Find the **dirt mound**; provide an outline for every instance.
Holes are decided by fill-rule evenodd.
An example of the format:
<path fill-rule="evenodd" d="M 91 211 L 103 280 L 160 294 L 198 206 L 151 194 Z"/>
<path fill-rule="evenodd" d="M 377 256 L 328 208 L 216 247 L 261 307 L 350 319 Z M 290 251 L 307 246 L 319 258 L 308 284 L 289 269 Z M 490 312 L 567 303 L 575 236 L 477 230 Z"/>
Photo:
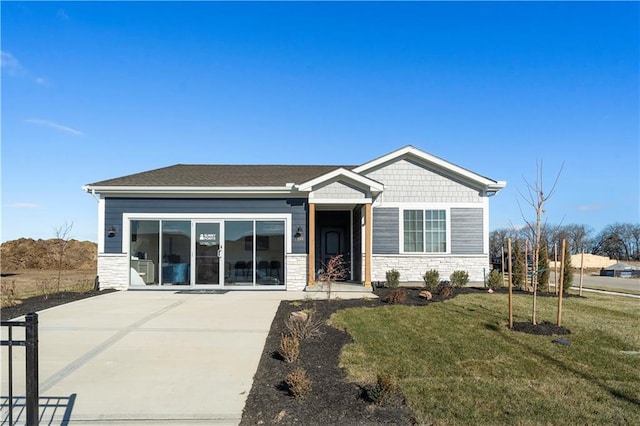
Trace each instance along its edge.
<path fill-rule="evenodd" d="M 6 273 L 18 270 L 34 269 L 39 270 L 58 268 L 60 248 L 62 241 L 58 239 L 38 240 L 27 238 L 22 238 L 17 240 L 8 241 L 0 245 L 0 254 L 2 273 Z M 79 241 L 71 239 L 67 241 L 62 262 L 62 270 L 88 270 L 96 268 L 97 256 L 97 244 L 89 241 Z"/>

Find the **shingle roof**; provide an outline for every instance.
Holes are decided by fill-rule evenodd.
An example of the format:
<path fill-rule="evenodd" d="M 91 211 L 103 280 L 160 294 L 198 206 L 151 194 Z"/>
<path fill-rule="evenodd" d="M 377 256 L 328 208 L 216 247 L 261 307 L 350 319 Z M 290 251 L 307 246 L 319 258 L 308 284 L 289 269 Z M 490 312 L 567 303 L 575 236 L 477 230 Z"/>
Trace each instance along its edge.
<path fill-rule="evenodd" d="M 171 166 L 93 183 L 89 186 L 125 186 L 138 187 L 142 186 L 165 187 L 247 187 L 284 186 L 288 183 L 302 183 L 341 167 L 351 170 L 354 166 L 320 165 L 194 165 L 179 164 Z"/>

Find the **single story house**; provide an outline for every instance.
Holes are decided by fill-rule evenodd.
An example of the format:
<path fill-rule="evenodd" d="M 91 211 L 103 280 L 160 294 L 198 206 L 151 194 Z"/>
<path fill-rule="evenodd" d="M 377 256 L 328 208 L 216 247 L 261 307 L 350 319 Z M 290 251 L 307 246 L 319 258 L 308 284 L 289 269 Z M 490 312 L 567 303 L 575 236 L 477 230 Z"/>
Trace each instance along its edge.
<path fill-rule="evenodd" d="M 484 270 L 489 268 L 489 198 L 505 187 L 506 182 L 492 180 L 413 147 L 407 146 L 358 166 L 314 165 L 190 165 L 180 164 L 89 184 L 82 188 L 98 200 L 98 272 L 100 287 L 120 289 L 169 287 L 174 288 L 277 289 L 300 290 L 315 283 L 318 273 L 332 256 L 341 254 L 349 272 L 345 279 L 368 286 L 374 281 L 384 281 L 387 269 L 398 269 L 401 281 L 421 281 L 425 271 L 436 268 L 444 278 L 455 270 L 467 270 L 471 280 L 482 281 Z"/>

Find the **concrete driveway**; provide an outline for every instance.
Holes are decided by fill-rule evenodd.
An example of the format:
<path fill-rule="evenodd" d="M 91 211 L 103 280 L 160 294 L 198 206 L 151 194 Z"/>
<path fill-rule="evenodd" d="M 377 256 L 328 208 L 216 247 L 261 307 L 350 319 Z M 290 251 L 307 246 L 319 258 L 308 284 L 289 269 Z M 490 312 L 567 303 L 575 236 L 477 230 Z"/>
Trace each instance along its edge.
<path fill-rule="evenodd" d="M 41 424 L 192 424 L 238 424 L 273 317 L 281 300 L 303 298 L 305 293 L 279 292 L 229 292 L 225 294 L 182 294 L 166 291 L 130 291 L 106 294 L 46 310 L 39 314 L 40 404 Z M 24 395 L 24 349 L 14 348 L 14 395 Z M 7 399 L 6 350 L 2 347 L 2 396 Z M 26 413 L 14 413 L 21 423 L 25 420 Z M 2 409 L 2 421 L 6 421 L 6 410 Z"/>

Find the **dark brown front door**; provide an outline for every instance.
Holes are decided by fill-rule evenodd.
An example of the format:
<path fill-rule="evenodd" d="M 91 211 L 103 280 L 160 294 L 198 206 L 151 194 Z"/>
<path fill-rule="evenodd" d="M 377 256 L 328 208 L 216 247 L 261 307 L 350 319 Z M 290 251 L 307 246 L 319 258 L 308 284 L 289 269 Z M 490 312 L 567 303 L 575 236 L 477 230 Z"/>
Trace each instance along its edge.
<path fill-rule="evenodd" d="M 322 228 L 320 232 L 320 263 L 321 261 L 320 269 L 324 269 L 324 265 L 334 256 L 339 254 L 343 255 L 343 260 L 347 269 L 350 269 L 350 249 L 348 241 L 346 237 L 347 233 L 345 229 L 341 228 L 328 228 Z"/>

